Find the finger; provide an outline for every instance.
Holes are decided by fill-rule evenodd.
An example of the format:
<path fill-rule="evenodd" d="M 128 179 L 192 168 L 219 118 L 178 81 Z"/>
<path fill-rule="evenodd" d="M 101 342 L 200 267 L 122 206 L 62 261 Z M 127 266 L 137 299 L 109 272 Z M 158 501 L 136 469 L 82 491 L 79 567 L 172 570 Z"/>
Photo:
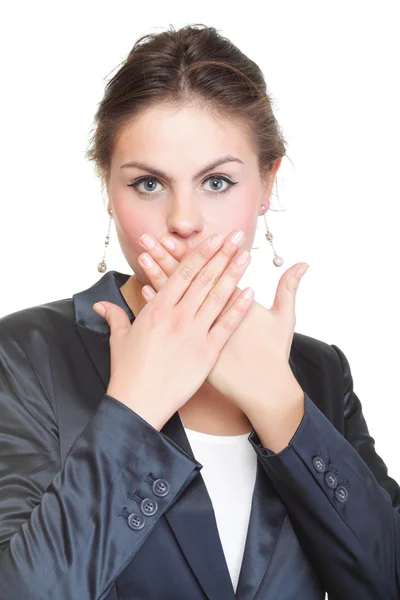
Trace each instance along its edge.
<path fill-rule="evenodd" d="M 307 263 L 297 263 L 289 268 L 281 277 L 278 284 L 273 304 L 270 310 L 277 312 L 288 313 L 294 313 L 295 310 L 296 294 L 302 277 L 308 268 Z M 306 268 L 300 276 L 300 278 L 297 274 L 301 267 L 306 267 Z"/>
<path fill-rule="evenodd" d="M 170 307 L 177 304 L 210 259 L 217 253 L 219 248 L 224 244 L 224 239 L 222 234 L 213 234 L 204 240 L 194 249 L 189 252 L 178 266 L 174 272 L 158 292 L 157 299 Z M 193 306 L 189 308 L 195 314 L 201 304 L 202 300 L 198 298 L 193 298 Z"/>
<path fill-rule="evenodd" d="M 152 286 L 146 285 L 141 290 L 143 297 L 147 303 L 155 296 L 156 296 L 156 292 Z M 234 291 L 221 314 L 222 317 L 230 308 L 243 290 L 237 287 Z"/>
<path fill-rule="evenodd" d="M 170 254 L 180 263 L 187 254 L 190 250 L 184 243 L 169 236 L 165 236 L 160 240 L 160 244 L 167 249 Z"/>
<path fill-rule="evenodd" d="M 174 272 L 180 261 L 179 261 L 172 255 L 170 251 L 163 247 L 154 237 L 146 233 L 139 238 L 139 243 L 146 249 L 146 253 L 149 254 L 167 276 L 171 275 Z M 141 258 L 144 253 L 138 256 L 141 266 L 153 274 L 153 271 L 142 262 Z"/>
<path fill-rule="evenodd" d="M 229 300 L 244 272 L 251 261 L 251 256 L 249 252 L 241 250 L 234 255 L 233 259 L 206 297 L 196 314 L 196 318 L 200 319 L 210 328 L 218 317 L 220 316 L 228 300 Z M 233 308 L 237 300 L 231 304 Z M 243 256 L 244 251 L 247 256 Z M 184 299 L 186 302 L 186 294 Z"/>
<path fill-rule="evenodd" d="M 236 287 L 225 306 L 224 310 L 222 311 L 221 316 L 223 316 L 229 310 L 243 290 L 241 288 L 237 287 Z"/>
<path fill-rule="evenodd" d="M 232 261 L 233 257 L 237 254 L 238 246 L 243 242 L 245 237 L 243 231 L 241 237 L 237 236 L 238 231 L 236 230 L 229 234 L 219 250 L 204 267 L 201 272 L 195 279 L 184 297 L 183 302 L 187 311 L 195 315 L 212 290 L 216 293 L 215 286 L 218 281 L 225 273 L 225 271 Z M 224 303 L 219 306 L 219 310 L 214 319 L 220 314 L 234 290 L 227 285 L 224 288 L 218 287 L 219 297 L 224 299 Z M 229 270 L 236 273 L 237 270 L 234 266 Z M 241 269 L 240 277 L 243 272 Z"/>
<path fill-rule="evenodd" d="M 97 314 L 103 317 L 110 327 L 110 332 L 111 336 L 119 332 L 125 332 L 131 329 L 131 324 L 126 312 L 120 307 L 112 303 L 106 301 L 102 301 L 98 303 L 95 303 L 92 308 Z"/>
<path fill-rule="evenodd" d="M 169 277 L 164 271 L 153 259 L 147 252 L 139 254 L 138 261 L 142 267 L 146 274 L 150 282 L 156 291 L 159 291 L 164 284 L 165 284 Z"/>
<path fill-rule="evenodd" d="M 170 236 L 164 236 L 159 242 L 167 253 L 167 258 L 158 246 L 157 240 L 152 236 L 150 236 L 153 242 L 151 246 L 147 247 L 147 251 L 155 262 L 162 265 L 163 274 L 157 269 L 157 265 L 149 266 L 142 264 L 143 268 L 152 285 L 152 286 L 147 285 L 142 288 L 142 295 L 147 302 L 156 295 L 156 293 L 167 280 L 167 275 L 171 275 L 178 263 L 182 261 L 184 257 L 189 251 L 188 247 L 182 242 Z M 225 314 L 233 304 L 238 296 L 242 292 L 242 288 L 237 287 L 228 301 L 221 315 Z M 173 261 L 168 260 L 168 252 L 175 260 L 175 264 L 172 268 Z M 142 238 L 140 238 L 140 242 L 145 248 L 145 244 L 142 244 Z"/>
<path fill-rule="evenodd" d="M 147 303 L 148 302 L 156 295 L 156 292 L 153 287 L 149 286 L 150 285 L 147 285 L 143 286 L 141 291 L 143 296 Z"/>
<path fill-rule="evenodd" d="M 170 237 L 164 237 L 159 242 L 152 236 L 146 233 L 138 239 L 141 245 L 147 248 L 147 252 L 139 255 L 138 259 L 150 282 L 155 290 L 159 291 L 184 257 L 190 250 L 181 242 Z M 143 256 L 148 253 L 155 263 L 149 264 L 143 263 Z M 169 246 L 171 242 L 173 247 Z M 146 300 L 145 294 L 143 295 Z"/>
<path fill-rule="evenodd" d="M 151 234 L 145 233 L 139 239 L 139 243 L 148 251 L 139 255 L 138 259 L 150 282 L 155 290 L 159 291 L 166 281 L 168 277 L 174 272 L 177 266 L 189 252 L 188 247 L 182 242 L 170 236 L 164 236 L 159 242 Z M 155 263 L 147 264 L 143 261 L 143 257 L 148 253 Z"/>
<path fill-rule="evenodd" d="M 217 318 L 226 314 L 239 296 L 243 291 L 241 288 L 238 287 L 237 286 L 227 302 L 223 310 L 218 316 Z"/>
<path fill-rule="evenodd" d="M 219 316 L 208 334 L 211 344 L 216 346 L 222 349 L 225 344 L 231 336 L 234 331 L 239 325 L 251 307 L 254 297 L 254 291 L 250 288 L 246 288 L 238 297 L 227 313 Z M 245 293 L 250 290 L 250 296 L 245 299 Z"/>
<path fill-rule="evenodd" d="M 243 290 L 237 286 L 236 288 L 225 306 L 224 310 L 222 311 L 221 316 L 223 316 L 230 308 L 234 303 Z M 148 285 L 142 287 L 142 294 L 146 302 L 148 302 L 157 294 L 154 288 Z"/>

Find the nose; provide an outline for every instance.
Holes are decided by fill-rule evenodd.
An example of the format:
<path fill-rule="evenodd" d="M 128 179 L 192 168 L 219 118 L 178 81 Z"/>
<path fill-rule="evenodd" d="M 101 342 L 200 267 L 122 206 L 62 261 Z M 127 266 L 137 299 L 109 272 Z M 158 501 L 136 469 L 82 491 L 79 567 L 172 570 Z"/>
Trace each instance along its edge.
<path fill-rule="evenodd" d="M 168 234 L 182 241 L 188 246 L 192 244 L 188 243 L 189 239 L 197 238 L 204 228 L 204 219 L 195 201 L 189 203 L 186 197 L 185 202 L 178 202 L 172 203 L 167 216 L 167 223 Z"/>

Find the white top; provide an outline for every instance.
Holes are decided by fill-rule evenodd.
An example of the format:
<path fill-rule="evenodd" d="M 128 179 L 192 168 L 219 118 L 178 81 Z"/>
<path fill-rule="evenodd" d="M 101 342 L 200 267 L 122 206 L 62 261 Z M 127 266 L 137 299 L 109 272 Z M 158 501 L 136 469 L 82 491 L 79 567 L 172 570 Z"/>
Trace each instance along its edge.
<path fill-rule="evenodd" d="M 218 531 L 234 589 L 236 592 L 247 534 L 257 467 L 257 456 L 248 439 L 250 433 L 233 436 L 222 436 L 207 434 L 184 428 L 194 455 L 195 459 L 203 465 L 201 473 L 213 505 Z"/>

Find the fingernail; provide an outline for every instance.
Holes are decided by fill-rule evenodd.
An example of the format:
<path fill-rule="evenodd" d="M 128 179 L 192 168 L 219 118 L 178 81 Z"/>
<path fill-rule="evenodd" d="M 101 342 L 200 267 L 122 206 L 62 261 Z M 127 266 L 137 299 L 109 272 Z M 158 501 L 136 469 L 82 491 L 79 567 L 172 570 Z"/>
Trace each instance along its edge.
<path fill-rule="evenodd" d="M 308 264 L 304 264 L 298 269 L 295 275 L 295 277 L 297 277 L 299 279 L 304 275 L 307 270 L 309 266 Z"/>
<path fill-rule="evenodd" d="M 96 307 L 97 311 L 104 317 L 105 313 L 106 315 L 106 310 L 104 306 L 103 305 L 99 303 L 95 303 L 93 306 L 93 308 Z"/>
<path fill-rule="evenodd" d="M 222 242 L 224 238 L 222 234 L 217 234 L 210 238 L 209 242 L 209 246 L 212 248 L 216 248 L 221 245 Z"/>
<path fill-rule="evenodd" d="M 250 288 L 246 288 L 246 290 L 244 292 L 243 297 L 246 299 L 250 299 L 253 295 L 254 294 L 254 290 L 253 289 L 249 287 Z"/>
<path fill-rule="evenodd" d="M 170 238 L 166 237 L 164 237 L 161 239 L 161 243 L 168 248 L 168 249 L 173 250 L 175 249 L 175 245 L 174 241 Z"/>
<path fill-rule="evenodd" d="M 155 264 L 151 256 L 147 253 L 142 253 L 144 254 L 140 255 L 139 260 L 143 265 L 147 267 L 151 267 Z"/>
<path fill-rule="evenodd" d="M 146 298 L 152 298 L 154 294 L 152 289 L 148 286 L 144 286 L 142 290 Z"/>
<path fill-rule="evenodd" d="M 247 260 L 249 256 L 249 252 L 245 250 L 241 250 L 237 256 L 236 257 L 236 262 L 241 265 L 243 265 Z"/>
<path fill-rule="evenodd" d="M 242 240 L 244 236 L 244 232 L 242 230 L 238 230 L 238 231 L 234 233 L 230 239 L 235 244 L 239 244 Z"/>
<path fill-rule="evenodd" d="M 139 238 L 143 246 L 149 249 L 153 248 L 156 244 L 155 240 L 151 236 L 147 234 L 144 234 Z"/>

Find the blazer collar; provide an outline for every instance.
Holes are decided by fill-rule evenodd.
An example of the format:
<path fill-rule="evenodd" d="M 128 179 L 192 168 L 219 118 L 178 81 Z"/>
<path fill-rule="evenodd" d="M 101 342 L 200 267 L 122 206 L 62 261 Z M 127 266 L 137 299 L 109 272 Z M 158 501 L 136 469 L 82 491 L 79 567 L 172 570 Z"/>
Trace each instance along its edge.
<path fill-rule="evenodd" d="M 131 276 L 112 270 L 103 275 L 96 283 L 89 288 L 73 295 L 75 314 L 75 324 L 79 326 L 100 334 L 109 334 L 109 327 L 106 321 L 92 309 L 93 304 L 102 300 L 113 303 L 124 309 L 132 323 L 135 317 L 129 306 L 126 302 L 120 290 L 122 286 Z"/>
<path fill-rule="evenodd" d="M 258 458 L 257 471 L 247 537 L 237 590 L 235 595 L 219 536 L 212 503 L 200 472 L 190 485 L 164 515 L 172 529 L 179 545 L 208 599 L 213 600 L 254 600 L 269 566 L 282 531 L 287 511 Z M 73 295 L 76 327 L 80 337 L 90 356 L 101 381 L 103 394 L 107 388 L 110 376 L 109 326 L 106 321 L 94 312 L 92 307 L 95 302 L 103 300 L 114 303 L 124 309 L 133 323 L 135 317 L 122 295 L 120 288 L 131 276 L 110 270 L 88 289 Z M 176 412 L 162 428 L 161 433 L 171 439 L 196 461 L 178 412 Z M 71 429 L 68 433 L 71 443 L 74 438 L 74 425 L 66 413 L 65 418 Z M 88 421 L 93 417 L 96 406 L 86 408 L 85 417 Z M 292 357 L 289 363 L 296 377 L 296 370 Z M 68 445 L 63 452 L 68 453 Z M 254 429 L 249 438 L 254 435 Z"/>

